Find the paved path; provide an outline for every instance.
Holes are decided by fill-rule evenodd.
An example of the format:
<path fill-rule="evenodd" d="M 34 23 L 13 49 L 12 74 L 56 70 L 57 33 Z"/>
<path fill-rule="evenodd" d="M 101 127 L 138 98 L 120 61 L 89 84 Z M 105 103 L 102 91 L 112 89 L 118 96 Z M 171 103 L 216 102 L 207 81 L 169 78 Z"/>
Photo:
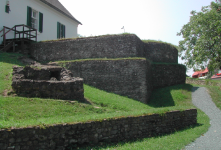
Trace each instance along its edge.
<path fill-rule="evenodd" d="M 198 138 L 192 143 L 186 146 L 185 149 L 188 150 L 221 150 L 221 112 L 212 101 L 211 97 L 210 96 L 207 92 L 207 89 L 204 87 L 193 87 L 192 92 L 192 100 L 194 105 L 203 111 L 209 116 L 211 125 L 209 128 L 208 132 L 205 133 L 204 136 L 202 136 Z"/>

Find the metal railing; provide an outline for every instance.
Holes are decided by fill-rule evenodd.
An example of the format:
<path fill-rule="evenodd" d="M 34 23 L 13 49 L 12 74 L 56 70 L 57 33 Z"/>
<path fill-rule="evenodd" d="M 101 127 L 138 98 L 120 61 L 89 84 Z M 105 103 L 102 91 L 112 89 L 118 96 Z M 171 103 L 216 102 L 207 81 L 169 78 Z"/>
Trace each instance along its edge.
<path fill-rule="evenodd" d="M 10 31 L 14 31 L 14 38 L 15 40 L 19 40 L 23 38 L 23 39 L 27 39 L 32 40 L 34 37 L 36 42 L 37 40 L 37 29 L 35 29 L 26 25 L 22 24 L 20 25 L 15 25 L 15 26 L 11 28 L 4 26 L 3 25 L 3 29 L 0 32 L 0 33 L 3 32 L 3 35 L 0 36 L 3 37 L 4 48 L 6 45 L 6 38 L 7 40 L 6 36 Z"/>

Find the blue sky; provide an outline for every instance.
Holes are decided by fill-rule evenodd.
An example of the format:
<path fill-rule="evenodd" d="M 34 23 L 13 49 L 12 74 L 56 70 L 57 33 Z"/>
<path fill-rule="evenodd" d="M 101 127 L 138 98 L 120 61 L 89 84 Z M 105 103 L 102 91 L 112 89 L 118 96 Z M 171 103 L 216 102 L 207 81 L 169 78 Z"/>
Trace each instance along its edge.
<path fill-rule="evenodd" d="M 204 6 L 210 5 L 212 0 L 59 0 L 69 11 L 76 19 L 80 21 L 84 25 L 79 25 L 78 30 L 78 34 L 85 36 L 91 36 L 109 34 L 117 34 L 125 32 L 121 28 L 124 26 L 126 32 L 133 33 L 142 39 L 151 39 L 160 40 L 171 43 L 177 45 L 182 38 L 182 37 L 176 35 L 180 30 L 184 24 L 185 24 L 189 21 L 190 13 L 193 10 L 200 11 L 203 5 Z M 189 70 L 186 74 L 191 75 L 193 71 Z M 183 63 L 182 62 L 179 58 L 179 63 Z"/>

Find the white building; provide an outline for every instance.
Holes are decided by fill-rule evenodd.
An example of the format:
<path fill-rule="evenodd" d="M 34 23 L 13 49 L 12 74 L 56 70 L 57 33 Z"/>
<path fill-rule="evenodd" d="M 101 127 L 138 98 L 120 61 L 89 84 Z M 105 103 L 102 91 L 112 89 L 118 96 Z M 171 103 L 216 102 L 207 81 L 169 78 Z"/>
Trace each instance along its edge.
<path fill-rule="evenodd" d="M 37 32 L 30 32 L 33 34 L 37 33 L 37 41 L 51 40 L 61 38 L 70 38 L 77 37 L 77 31 L 78 25 L 82 23 L 74 18 L 70 12 L 57 0 L 0 0 L 0 31 L 2 30 L 0 34 L 0 44 L 2 43 L 3 39 L 3 26 L 10 28 L 14 27 L 15 25 L 19 25 L 23 24 L 31 27 L 37 30 Z M 15 36 L 15 32 L 12 30 L 6 34 L 6 39 L 19 38 L 19 32 Z M 23 31 L 23 27 L 21 26 L 16 28 L 16 31 Z M 25 32 L 24 37 L 28 38 L 28 32 Z M 24 32 L 31 29 L 25 27 Z M 5 28 L 5 33 L 10 30 Z M 24 35 L 21 33 L 20 32 L 20 38 Z M 31 40 L 35 40 L 34 38 Z"/>

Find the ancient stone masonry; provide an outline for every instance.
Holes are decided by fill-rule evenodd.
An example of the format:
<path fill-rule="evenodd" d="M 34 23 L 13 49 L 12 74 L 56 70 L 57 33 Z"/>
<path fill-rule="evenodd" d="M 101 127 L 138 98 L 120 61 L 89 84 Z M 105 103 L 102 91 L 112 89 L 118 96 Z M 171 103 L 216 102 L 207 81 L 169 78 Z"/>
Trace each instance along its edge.
<path fill-rule="evenodd" d="M 146 103 L 149 98 L 151 94 L 152 89 L 151 72 L 151 63 L 144 58 L 139 59 L 131 59 L 99 60 L 76 61 L 74 62 L 66 63 L 66 67 L 73 72 L 73 75 L 80 77 L 84 79 L 84 83 L 105 91 L 114 93 L 134 99 Z"/>
<path fill-rule="evenodd" d="M 24 67 L 25 68 L 21 67 L 14 66 L 13 68 L 13 72 L 12 87 L 15 92 L 17 95 L 31 97 L 53 98 L 54 99 L 75 100 L 84 100 L 83 80 L 84 79 L 76 77 L 78 78 L 73 77 L 73 74 L 68 70 L 58 66 L 52 66 L 36 64 L 32 65 Z"/>
<path fill-rule="evenodd" d="M 220 91 L 221 89 L 221 83 L 219 82 L 212 82 L 208 80 L 205 80 L 193 78 L 186 78 L 186 83 L 189 84 L 205 85 L 214 86 L 220 86 Z"/>
<path fill-rule="evenodd" d="M 85 122 L 84 123 L 52 125 L 44 128 L 36 127 L 23 128 L 13 129 L 0 129 L 0 150 L 6 150 L 10 149 L 21 150 L 49 150 L 56 149 L 63 150 L 72 144 L 79 146 L 83 144 L 103 142 L 107 141 L 111 142 L 120 141 L 138 138 L 151 137 L 157 135 L 169 133 L 188 127 L 197 123 L 197 109 L 188 109 L 190 110 L 168 112 L 162 115 L 157 114 L 137 116 L 135 117 L 115 118 L 107 120 L 106 119 L 97 121 Z"/>
<path fill-rule="evenodd" d="M 152 68 L 151 69 L 152 75 L 153 87 L 154 89 L 159 88 L 165 87 L 168 86 L 180 84 L 184 84 L 186 79 L 186 67 L 184 65 L 172 64 L 152 64 Z"/>
<path fill-rule="evenodd" d="M 170 44 L 154 42 L 149 42 L 145 43 L 139 39 L 136 35 L 132 34 L 126 35 L 109 35 L 103 36 L 82 38 L 40 42 L 31 44 L 30 54 L 37 60 L 42 61 L 51 61 L 66 60 L 62 64 L 76 76 L 83 78 L 86 84 L 87 84 L 106 91 L 129 97 L 142 102 L 147 103 L 153 89 L 179 84 L 185 84 L 185 78 L 186 67 L 178 64 L 178 52 L 176 48 Z M 72 61 L 77 59 L 79 61 Z"/>
<path fill-rule="evenodd" d="M 64 62 L 64 64 L 72 73 L 73 71 L 74 76 L 78 76 L 84 79 L 84 83 L 106 91 L 115 93 L 123 96 L 127 96 L 130 98 L 140 101 L 147 104 L 150 97 L 153 89 L 180 84 L 185 84 L 186 75 L 185 75 L 186 69 L 184 65 L 176 64 L 153 64 L 149 61 L 144 58 L 129 58 L 127 59 L 117 59 L 95 60 L 86 60 L 78 61 Z"/>
<path fill-rule="evenodd" d="M 112 35 L 93 37 L 81 38 L 75 39 L 71 39 L 55 41 L 50 41 L 35 43 L 32 44 L 30 50 L 31 55 L 37 60 L 42 61 L 47 61 L 70 60 L 81 59 L 94 58 L 116 58 L 139 57 L 143 57 L 154 62 L 174 63 L 178 63 L 178 52 L 176 48 L 168 44 L 162 43 L 158 43 L 154 42 L 146 43 L 142 42 L 137 36 L 133 34 L 127 35 Z"/>
<path fill-rule="evenodd" d="M 147 59 L 149 59 L 154 62 L 158 62 L 171 63 L 178 63 L 178 54 L 177 49 L 173 46 L 165 43 L 149 42 L 150 43 L 145 43 L 144 48 L 145 49 L 144 54 Z"/>

